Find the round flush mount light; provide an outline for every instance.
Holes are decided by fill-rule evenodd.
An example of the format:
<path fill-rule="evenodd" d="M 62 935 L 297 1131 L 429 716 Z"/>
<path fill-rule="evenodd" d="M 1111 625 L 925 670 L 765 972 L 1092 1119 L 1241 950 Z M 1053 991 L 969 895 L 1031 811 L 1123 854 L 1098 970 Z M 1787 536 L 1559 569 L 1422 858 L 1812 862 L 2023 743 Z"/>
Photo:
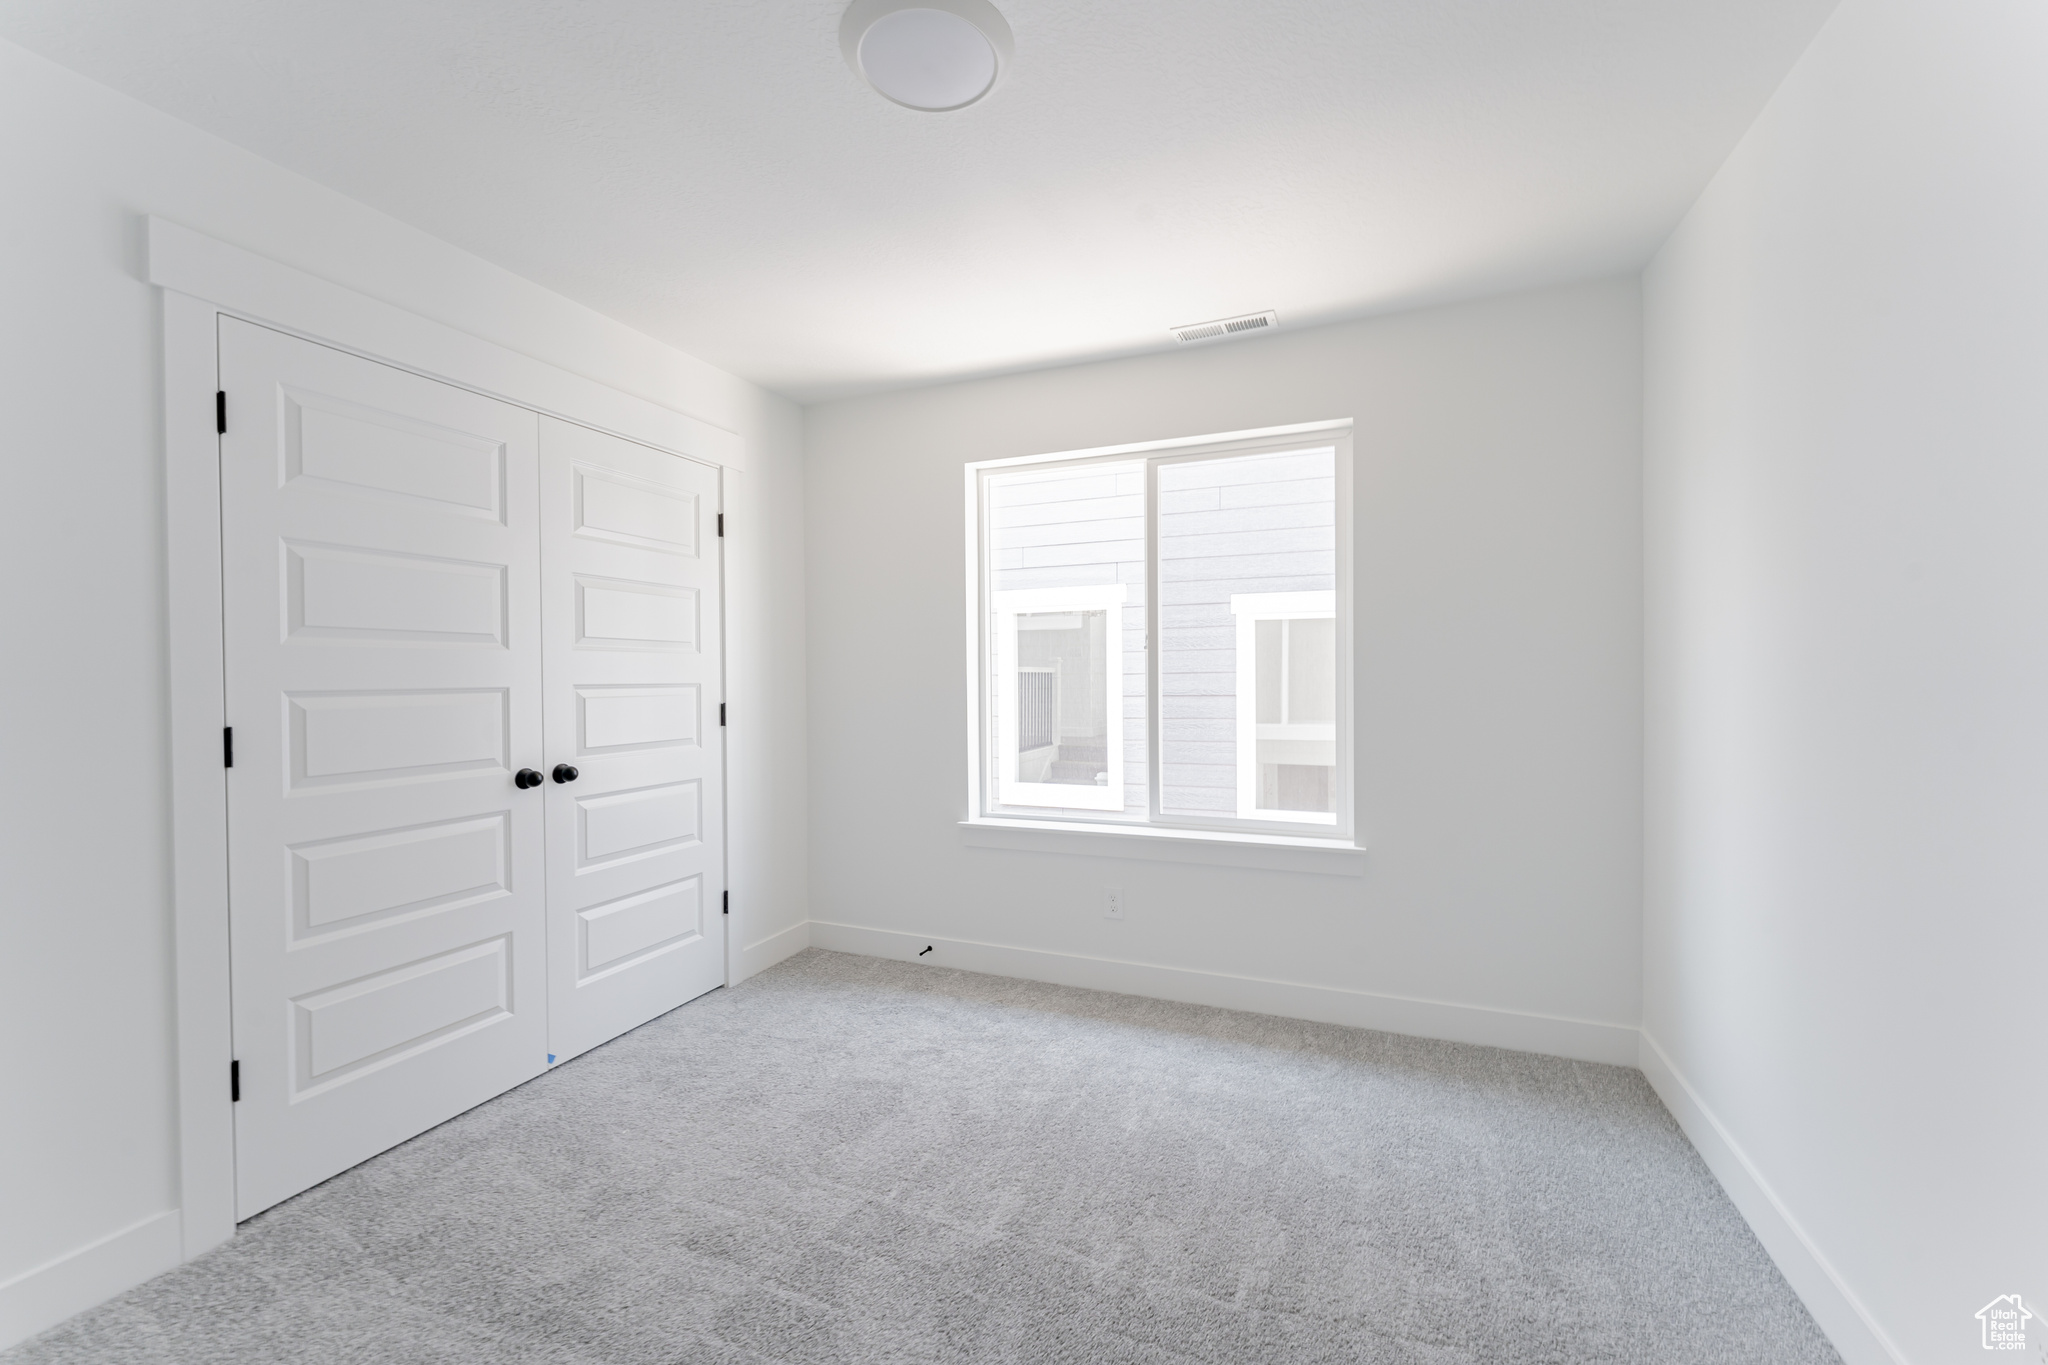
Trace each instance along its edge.
<path fill-rule="evenodd" d="M 882 96 L 906 108 L 930 112 L 951 111 L 975 103 L 992 89 L 1012 56 L 1013 39 L 1006 21 L 988 0 L 853 0 L 842 18 L 839 42 L 848 65 Z"/>

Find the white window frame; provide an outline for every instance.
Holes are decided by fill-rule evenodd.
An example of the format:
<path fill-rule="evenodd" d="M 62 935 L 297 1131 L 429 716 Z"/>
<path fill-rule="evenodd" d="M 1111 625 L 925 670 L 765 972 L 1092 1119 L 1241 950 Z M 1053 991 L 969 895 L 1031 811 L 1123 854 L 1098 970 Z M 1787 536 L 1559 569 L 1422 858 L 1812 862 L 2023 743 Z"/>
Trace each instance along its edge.
<path fill-rule="evenodd" d="M 968 825 L 999 831 L 1030 828 L 1124 836 L 1172 836 L 1171 842 L 1201 841 L 1290 846 L 1291 850 L 1361 848 L 1355 823 L 1352 652 L 1352 422 L 1339 420 L 970 463 L 965 467 L 968 774 Z M 1160 652 L 1149 645 L 1160 637 L 1158 471 L 1163 463 L 1318 449 L 1334 449 L 1335 589 L 1328 592 L 1336 637 L 1336 684 L 1334 813 L 1264 812 L 1207 817 L 1161 811 Z M 1118 797 L 1098 808 L 1028 807 L 1005 799 L 999 754 L 1014 744 L 990 725 L 989 686 L 1001 621 L 991 589 L 986 485 L 990 476 L 1027 465 L 1143 464 L 1145 470 L 1148 811 L 1127 815 L 1117 780 L 1105 789 Z M 1018 589 L 1022 592 L 1080 592 L 1082 589 Z M 1117 678 L 1117 721 L 1121 725 L 1121 677 Z M 1122 756 L 1117 752 L 1115 774 L 1122 776 Z M 1240 770 L 1240 811 L 1246 809 Z"/>
<path fill-rule="evenodd" d="M 1259 622 L 1336 619 L 1335 591 L 1307 591 L 1282 593 L 1232 594 L 1229 605 L 1236 620 L 1236 673 L 1237 683 L 1236 750 L 1238 815 L 1243 819 L 1329 825 L 1337 823 L 1336 813 L 1260 809 L 1257 805 L 1259 786 L 1257 753 L 1260 725 L 1257 719 L 1257 693 L 1256 629 Z M 1289 737 L 1335 742 L 1335 719 L 1328 725 L 1286 727 L 1329 732 Z M 1286 663 L 1288 656 L 1283 635 L 1281 694 L 1287 696 Z"/>
<path fill-rule="evenodd" d="M 999 721 L 998 799 L 1001 804 L 1053 809 L 1123 811 L 1125 804 L 1123 734 L 1123 607 L 1129 594 L 1125 584 L 1113 584 L 1004 591 L 990 595 L 995 619 L 995 679 L 1009 691 L 1007 696 L 990 698 Z M 1019 670 L 1018 621 L 1019 615 L 1068 611 L 1104 611 L 1108 614 L 1105 707 L 1107 738 L 1107 783 L 1099 786 L 1024 782 L 1018 776 L 1021 707 L 1017 700 L 1019 689 L 1012 684 Z"/>

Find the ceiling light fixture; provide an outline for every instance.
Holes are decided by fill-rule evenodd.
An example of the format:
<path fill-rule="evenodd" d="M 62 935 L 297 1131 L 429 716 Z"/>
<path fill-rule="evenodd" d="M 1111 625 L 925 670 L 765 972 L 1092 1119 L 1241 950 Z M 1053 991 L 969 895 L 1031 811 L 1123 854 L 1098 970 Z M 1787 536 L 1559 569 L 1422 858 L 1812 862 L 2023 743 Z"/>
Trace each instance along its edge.
<path fill-rule="evenodd" d="M 879 93 L 899 106 L 937 113 L 967 107 L 989 93 L 1010 61 L 1014 45 L 1008 24 L 988 0 L 853 0 L 842 18 L 839 35 L 842 52 L 850 67 Z"/>

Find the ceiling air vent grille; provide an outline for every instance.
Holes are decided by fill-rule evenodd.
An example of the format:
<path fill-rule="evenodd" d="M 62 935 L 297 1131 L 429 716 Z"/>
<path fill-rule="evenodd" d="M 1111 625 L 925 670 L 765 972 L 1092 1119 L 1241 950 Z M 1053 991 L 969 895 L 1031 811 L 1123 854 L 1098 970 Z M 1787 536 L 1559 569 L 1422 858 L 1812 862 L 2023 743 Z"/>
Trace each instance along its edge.
<path fill-rule="evenodd" d="M 1178 326 L 1170 329 L 1178 343 L 1186 344 L 1206 341 L 1253 332 L 1272 329 L 1277 326 L 1277 313 L 1269 310 L 1265 312 Z"/>

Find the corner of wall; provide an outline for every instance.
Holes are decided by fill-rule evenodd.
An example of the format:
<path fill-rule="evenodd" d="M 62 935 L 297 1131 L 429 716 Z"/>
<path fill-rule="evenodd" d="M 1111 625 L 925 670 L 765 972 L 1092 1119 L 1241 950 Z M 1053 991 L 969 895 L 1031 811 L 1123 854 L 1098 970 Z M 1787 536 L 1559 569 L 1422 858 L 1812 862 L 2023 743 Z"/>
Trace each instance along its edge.
<path fill-rule="evenodd" d="M 730 984 L 735 985 L 811 947 L 811 923 L 806 919 L 753 943 L 735 947 L 731 959 Z"/>
<path fill-rule="evenodd" d="M 1639 1067 L 1779 1269 L 1847 1365 L 1910 1365 L 1906 1358 L 1798 1222 L 1730 1132 L 1678 1070 L 1646 1027 L 1640 1033 Z"/>

